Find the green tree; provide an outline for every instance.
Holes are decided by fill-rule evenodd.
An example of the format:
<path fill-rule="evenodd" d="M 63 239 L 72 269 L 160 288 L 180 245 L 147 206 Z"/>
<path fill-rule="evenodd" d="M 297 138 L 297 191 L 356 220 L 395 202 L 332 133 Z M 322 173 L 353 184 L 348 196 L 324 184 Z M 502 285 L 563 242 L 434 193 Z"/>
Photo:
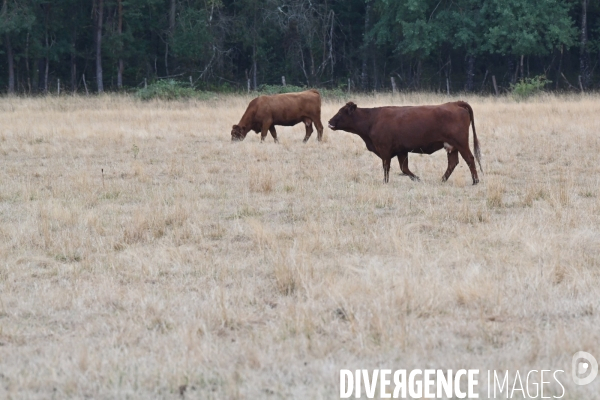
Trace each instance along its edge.
<path fill-rule="evenodd" d="M 378 0 L 375 5 L 379 18 L 370 33 L 376 39 L 376 43 L 380 45 L 391 45 L 394 52 L 407 56 L 415 60 L 415 65 L 412 72 L 412 85 L 415 89 L 420 87 L 421 76 L 423 71 L 423 64 L 429 56 L 439 50 L 446 37 L 446 26 L 438 11 L 441 2 L 433 0 L 408 0 L 404 2 L 389 0 Z"/>
<path fill-rule="evenodd" d="M 523 60 L 525 56 L 542 56 L 550 54 L 555 48 L 562 46 L 569 48 L 575 43 L 576 31 L 573 20 L 569 16 L 570 4 L 564 1 L 556 0 L 537 0 L 525 2 L 518 0 L 486 0 L 484 11 L 489 28 L 484 35 L 485 47 L 488 52 L 520 57 L 520 77 L 524 79 Z"/>
<path fill-rule="evenodd" d="M 484 4 L 484 0 L 457 0 L 450 3 L 445 7 L 441 8 L 438 12 L 437 18 L 440 23 L 441 29 L 448 45 L 453 49 L 458 51 L 466 56 L 467 64 L 465 90 L 469 92 L 473 90 L 473 84 L 475 61 L 476 57 L 486 56 L 483 46 L 483 36 L 487 28 L 485 17 L 483 14 Z"/>
<path fill-rule="evenodd" d="M 2 7 L 0 11 L 0 41 L 3 41 L 6 48 L 8 77 L 8 93 L 11 94 L 15 93 L 15 74 L 14 67 L 15 61 L 15 46 L 19 46 L 23 39 L 23 34 L 31 28 L 35 20 L 35 16 L 33 14 L 29 3 L 25 1 L 21 2 L 15 1 L 3 0 Z M 16 57 L 20 57 L 18 51 Z"/>

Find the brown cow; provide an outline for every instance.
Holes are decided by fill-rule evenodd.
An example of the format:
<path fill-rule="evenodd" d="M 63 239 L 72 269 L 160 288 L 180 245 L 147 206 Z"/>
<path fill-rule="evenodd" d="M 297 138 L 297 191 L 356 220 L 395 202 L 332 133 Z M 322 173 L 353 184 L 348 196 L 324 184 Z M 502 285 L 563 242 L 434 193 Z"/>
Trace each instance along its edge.
<path fill-rule="evenodd" d="M 231 133 L 232 141 L 240 141 L 244 139 L 249 131 L 261 132 L 261 143 L 265 138 L 269 130 L 275 142 L 278 142 L 275 125 L 290 126 L 303 122 L 306 127 L 306 134 L 303 142 L 307 142 L 313 132 L 312 123 L 316 126 L 318 133 L 318 140 L 322 141 L 323 127 L 320 117 L 321 111 L 321 99 L 318 91 L 313 89 L 304 92 L 259 96 L 250 102 L 238 125 L 233 125 Z"/>
<path fill-rule="evenodd" d="M 475 131 L 473 111 L 468 103 L 460 101 L 433 106 L 419 106 L 364 108 L 358 108 L 356 104 L 349 102 L 329 121 L 329 128 L 336 130 L 343 130 L 359 135 L 364 141 L 368 149 L 383 159 L 384 182 L 388 182 L 391 159 L 397 156 L 401 171 L 413 180 L 420 180 L 408 169 L 408 153 L 431 154 L 443 148 L 448 152 L 448 168 L 441 181 L 447 181 L 459 161 L 458 152 L 463 157 L 470 169 L 474 185 L 479 182 L 473 155 L 469 147 L 469 122 L 473 130 L 475 156 L 481 170 L 479 143 Z"/>

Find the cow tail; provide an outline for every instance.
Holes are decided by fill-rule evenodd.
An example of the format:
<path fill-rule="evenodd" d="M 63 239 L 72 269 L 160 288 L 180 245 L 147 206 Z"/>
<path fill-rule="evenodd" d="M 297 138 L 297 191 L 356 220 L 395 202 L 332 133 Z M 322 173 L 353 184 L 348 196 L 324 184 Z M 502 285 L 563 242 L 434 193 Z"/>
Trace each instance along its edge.
<path fill-rule="evenodd" d="M 469 112 L 471 124 L 473 132 L 474 146 L 474 154 L 480 168 L 480 170 L 483 174 L 483 170 L 481 164 L 481 152 L 479 142 L 477 138 L 476 131 L 474 123 L 474 116 L 473 111 L 470 105 L 463 101 L 459 101 L 458 104 L 461 107 L 465 109 Z"/>

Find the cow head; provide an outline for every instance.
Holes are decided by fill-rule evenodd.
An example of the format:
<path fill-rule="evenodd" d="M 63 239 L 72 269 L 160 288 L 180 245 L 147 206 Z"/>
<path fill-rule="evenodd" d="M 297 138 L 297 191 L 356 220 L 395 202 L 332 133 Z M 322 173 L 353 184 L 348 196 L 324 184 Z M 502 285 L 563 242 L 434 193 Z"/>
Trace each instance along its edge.
<path fill-rule="evenodd" d="M 349 102 L 344 106 L 342 107 L 334 117 L 329 120 L 328 124 L 329 128 L 333 130 L 346 130 L 353 125 L 353 119 L 352 115 L 358 106 L 354 102 Z"/>
<path fill-rule="evenodd" d="M 246 136 L 249 130 L 242 126 L 238 125 L 234 125 L 233 124 L 231 133 L 232 139 L 232 141 L 243 141 Z"/>

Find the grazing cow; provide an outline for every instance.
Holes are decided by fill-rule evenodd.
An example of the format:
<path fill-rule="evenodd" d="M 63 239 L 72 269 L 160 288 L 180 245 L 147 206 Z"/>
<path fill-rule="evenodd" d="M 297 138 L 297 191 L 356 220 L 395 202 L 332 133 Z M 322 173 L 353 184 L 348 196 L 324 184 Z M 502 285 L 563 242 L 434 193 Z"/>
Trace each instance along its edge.
<path fill-rule="evenodd" d="M 447 150 L 448 162 L 447 170 L 441 181 L 447 181 L 459 161 L 458 154 L 459 152 L 470 168 L 474 186 L 479 182 L 473 155 L 469 147 L 469 124 L 472 125 L 475 156 L 481 170 L 479 143 L 475 131 L 473 111 L 468 103 L 460 101 L 433 106 L 419 106 L 364 108 L 358 108 L 356 104 L 349 102 L 329 121 L 329 127 L 333 130 L 342 130 L 359 135 L 364 141 L 369 151 L 373 152 L 383 160 L 384 182 L 388 183 L 391 159 L 397 156 L 401 171 L 413 180 L 420 180 L 408 169 L 408 153 L 431 154 L 443 148 Z"/>
<path fill-rule="evenodd" d="M 321 113 L 321 99 L 318 91 L 313 89 L 304 92 L 259 96 L 251 101 L 240 121 L 237 125 L 233 125 L 231 133 L 232 141 L 240 141 L 244 139 L 249 131 L 261 132 L 261 143 L 270 131 L 274 141 L 278 142 L 275 125 L 292 126 L 301 122 L 305 124 L 306 134 L 303 142 L 307 142 L 313 131 L 313 122 L 318 130 L 318 140 L 322 141 L 323 127 L 320 117 Z"/>

